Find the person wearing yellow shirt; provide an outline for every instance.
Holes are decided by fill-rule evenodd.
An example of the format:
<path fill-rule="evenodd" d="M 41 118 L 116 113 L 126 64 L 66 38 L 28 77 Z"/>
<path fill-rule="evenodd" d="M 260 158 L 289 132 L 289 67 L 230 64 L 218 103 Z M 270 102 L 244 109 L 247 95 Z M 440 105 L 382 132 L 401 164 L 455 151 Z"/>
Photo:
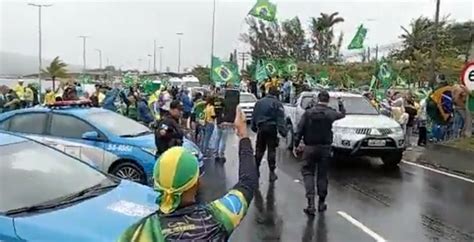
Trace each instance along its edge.
<path fill-rule="evenodd" d="M 206 100 L 206 106 L 204 110 L 204 119 L 205 123 L 202 141 L 201 149 L 205 155 L 209 154 L 208 150 L 211 137 L 214 130 L 214 124 L 216 116 L 215 111 L 214 101 L 214 97 L 212 96 L 208 96 Z"/>
<path fill-rule="evenodd" d="M 26 86 L 28 87 L 25 87 L 24 98 L 26 106 L 27 107 L 32 107 L 33 105 L 34 97 L 34 93 L 30 86 Z"/>
<path fill-rule="evenodd" d="M 47 91 L 46 92 L 44 100 L 44 105 L 53 105 L 55 102 L 55 92 L 53 91 L 49 88 L 45 90 Z"/>
<path fill-rule="evenodd" d="M 22 104 L 21 105 L 23 108 L 25 105 L 24 100 L 25 90 L 24 81 L 22 80 L 18 80 L 18 84 L 13 89 L 18 97 Z"/>

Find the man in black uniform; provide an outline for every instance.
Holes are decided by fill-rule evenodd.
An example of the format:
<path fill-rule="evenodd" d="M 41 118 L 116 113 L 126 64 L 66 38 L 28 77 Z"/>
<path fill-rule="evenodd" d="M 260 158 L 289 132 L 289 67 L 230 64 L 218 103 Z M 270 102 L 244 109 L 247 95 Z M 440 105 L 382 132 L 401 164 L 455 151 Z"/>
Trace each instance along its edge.
<path fill-rule="evenodd" d="M 156 126 L 155 135 L 155 144 L 157 148 L 157 157 L 170 148 L 174 146 L 182 146 L 184 133 L 179 123 L 180 118 L 182 113 L 182 107 L 181 103 L 177 100 L 173 100 L 170 105 L 170 109 L 161 120 L 159 120 Z"/>
<path fill-rule="evenodd" d="M 328 91 L 321 91 L 318 95 L 318 103 L 313 107 L 305 111 L 298 125 L 295 141 L 295 149 L 300 152 L 303 148 L 299 145 L 302 138 L 305 144 L 303 156 L 304 164 L 302 168 L 302 172 L 308 205 L 308 207 L 303 211 L 309 215 L 315 215 L 315 175 L 316 163 L 318 167 L 317 176 L 317 189 L 319 198 L 318 207 L 319 212 L 324 212 L 327 208 L 325 201 L 327 195 L 328 179 L 327 175 L 329 163 L 331 156 L 331 147 L 333 140 L 332 125 L 335 120 L 342 119 L 345 115 L 345 111 L 342 100 L 338 99 L 339 112 L 328 106 L 330 97 Z"/>
<path fill-rule="evenodd" d="M 278 91 L 277 87 L 271 87 L 267 95 L 256 103 L 254 109 L 251 122 L 251 127 L 252 131 L 257 133 L 256 148 L 256 152 L 255 157 L 258 174 L 260 178 L 259 168 L 266 149 L 267 149 L 267 158 L 270 171 L 270 180 L 274 181 L 279 177 L 275 174 L 276 164 L 276 148 L 278 145 L 278 140 L 277 131 L 281 136 L 286 137 L 286 129 L 284 119 L 284 109 L 282 103 L 277 99 Z"/>

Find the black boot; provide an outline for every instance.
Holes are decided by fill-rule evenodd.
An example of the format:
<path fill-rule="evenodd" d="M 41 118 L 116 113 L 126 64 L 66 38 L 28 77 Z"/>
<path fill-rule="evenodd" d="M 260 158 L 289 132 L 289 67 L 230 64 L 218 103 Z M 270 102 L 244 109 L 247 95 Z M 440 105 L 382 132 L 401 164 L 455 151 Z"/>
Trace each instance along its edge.
<path fill-rule="evenodd" d="M 316 211 L 315 206 L 315 198 L 313 197 L 309 197 L 307 198 L 308 204 L 307 208 L 304 209 L 304 211 L 307 215 L 314 216 Z"/>
<path fill-rule="evenodd" d="M 325 198 L 321 198 L 320 196 L 318 203 L 318 212 L 323 212 L 327 210 L 327 206 L 325 202 Z"/>
<path fill-rule="evenodd" d="M 278 178 L 278 177 L 275 172 L 276 171 L 270 171 L 269 178 L 270 182 L 273 182 L 277 180 Z"/>

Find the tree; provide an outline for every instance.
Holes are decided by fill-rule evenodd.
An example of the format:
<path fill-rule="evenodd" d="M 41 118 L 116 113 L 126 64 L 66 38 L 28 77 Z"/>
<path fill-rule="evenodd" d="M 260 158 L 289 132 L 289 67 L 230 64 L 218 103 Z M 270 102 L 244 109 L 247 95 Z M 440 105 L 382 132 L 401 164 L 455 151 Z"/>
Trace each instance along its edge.
<path fill-rule="evenodd" d="M 294 17 L 293 19 L 287 20 L 282 23 L 283 36 L 282 41 L 283 48 L 284 48 L 288 57 L 300 61 L 312 61 L 312 53 L 310 48 L 309 43 L 306 39 L 305 32 L 302 27 L 300 21 L 298 17 Z"/>
<path fill-rule="evenodd" d="M 197 66 L 192 69 L 191 74 L 198 78 L 201 85 L 207 85 L 212 84 L 212 82 L 210 78 L 210 71 L 211 71 L 209 67 L 199 66 Z"/>
<path fill-rule="evenodd" d="M 321 13 L 321 16 L 317 18 L 312 17 L 310 26 L 312 37 L 313 47 L 314 51 L 317 51 L 319 56 L 319 61 L 326 63 L 329 61 L 330 56 L 334 54 L 336 48 L 335 48 L 333 44 L 334 35 L 333 26 L 344 21 L 343 17 L 338 17 L 339 12 L 335 12 L 331 14 Z"/>
<path fill-rule="evenodd" d="M 453 41 L 453 46 L 457 49 L 457 53 L 460 55 L 464 55 L 465 57 L 465 62 L 467 62 L 468 61 L 469 53 L 471 47 L 471 43 L 474 41 L 474 21 L 466 21 L 468 22 L 459 23 L 455 23 L 449 26 L 448 27 L 448 32 L 451 37 L 452 35 Z"/>
<path fill-rule="evenodd" d="M 67 68 L 66 70 L 67 64 L 58 58 L 60 57 L 58 56 L 54 58 L 54 59 L 50 64 L 49 66 L 42 70 L 42 73 L 47 75 L 52 78 L 53 90 L 55 89 L 55 82 L 56 78 L 64 78 L 68 77 Z"/>

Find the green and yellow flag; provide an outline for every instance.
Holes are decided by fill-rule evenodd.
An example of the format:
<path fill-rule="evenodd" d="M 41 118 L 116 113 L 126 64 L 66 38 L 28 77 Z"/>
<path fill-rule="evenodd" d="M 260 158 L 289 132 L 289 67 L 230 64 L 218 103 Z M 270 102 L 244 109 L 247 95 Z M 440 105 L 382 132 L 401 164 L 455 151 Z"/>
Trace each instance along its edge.
<path fill-rule="evenodd" d="M 392 85 L 392 72 L 391 68 L 387 62 L 383 61 L 378 66 L 377 76 L 381 83 L 383 89 L 385 90 L 389 89 Z"/>
<path fill-rule="evenodd" d="M 249 15 L 251 15 L 257 18 L 272 22 L 276 20 L 276 13 L 277 9 L 276 5 L 272 3 L 268 0 L 257 0 L 257 2 L 251 10 L 250 9 Z"/>
<path fill-rule="evenodd" d="M 348 47 L 349 50 L 356 49 L 362 49 L 363 47 L 363 43 L 367 33 L 367 29 L 361 24 L 358 29 L 356 33 Z"/>
<path fill-rule="evenodd" d="M 264 64 L 262 60 L 258 60 L 257 63 L 255 73 L 255 81 L 256 79 L 258 83 L 260 83 L 269 77 L 268 76 L 268 75 Z"/>
<path fill-rule="evenodd" d="M 237 64 L 234 62 L 224 62 L 222 61 L 218 58 L 213 56 L 212 58 L 211 73 L 211 80 L 213 81 L 217 84 L 227 84 L 225 83 L 237 84 L 240 82 L 240 78 Z"/>

